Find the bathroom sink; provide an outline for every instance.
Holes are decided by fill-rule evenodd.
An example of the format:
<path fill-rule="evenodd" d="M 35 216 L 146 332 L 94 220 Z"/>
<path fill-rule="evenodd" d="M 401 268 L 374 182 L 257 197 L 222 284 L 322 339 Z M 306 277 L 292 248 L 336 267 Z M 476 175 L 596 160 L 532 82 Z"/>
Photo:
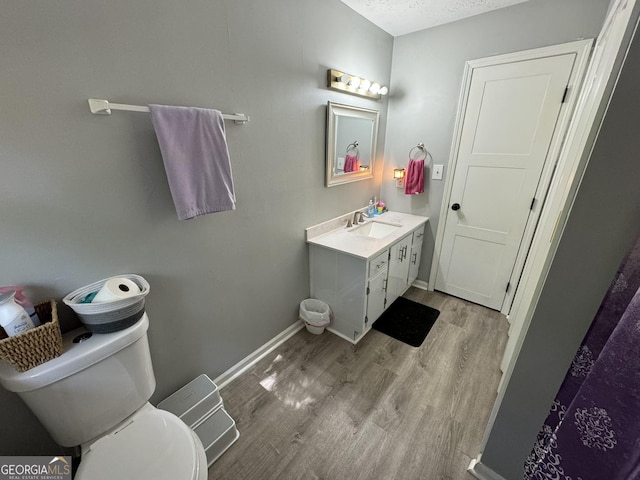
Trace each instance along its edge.
<path fill-rule="evenodd" d="M 384 237 L 400 228 L 402 226 L 393 224 L 381 222 L 373 220 L 356 227 L 349 231 L 351 233 L 356 235 L 365 236 L 378 239 Z"/>

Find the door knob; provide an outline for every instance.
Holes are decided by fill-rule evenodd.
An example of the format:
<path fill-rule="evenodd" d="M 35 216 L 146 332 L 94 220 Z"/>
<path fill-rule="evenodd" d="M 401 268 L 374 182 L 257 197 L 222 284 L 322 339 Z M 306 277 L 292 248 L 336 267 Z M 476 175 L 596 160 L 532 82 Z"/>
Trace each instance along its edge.
<path fill-rule="evenodd" d="M 460 204 L 458 203 L 454 203 L 453 205 L 452 203 L 451 209 L 455 211 L 459 210 L 460 208 Z"/>

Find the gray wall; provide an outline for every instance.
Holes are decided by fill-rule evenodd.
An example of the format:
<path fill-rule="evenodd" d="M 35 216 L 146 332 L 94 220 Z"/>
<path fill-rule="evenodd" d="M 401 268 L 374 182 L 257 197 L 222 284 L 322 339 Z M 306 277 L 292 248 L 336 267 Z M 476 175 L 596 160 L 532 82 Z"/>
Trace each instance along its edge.
<path fill-rule="evenodd" d="M 324 185 L 326 103 L 332 101 L 381 110 L 381 132 L 385 132 L 386 100 L 379 102 L 327 90 L 326 69 L 337 68 L 389 84 L 393 39 L 337 0 L 261 0 L 171 1 L 26 0 L 4 3 L 0 13 L 0 166 L 0 252 L 1 258 L 0 285 L 25 284 L 32 299 L 57 298 L 89 282 L 120 273 L 140 273 L 152 284 L 146 307 L 150 317 L 150 342 L 158 385 L 153 400 L 159 400 L 201 373 L 217 376 L 296 321 L 299 302 L 309 295 L 307 248 L 303 228 L 366 205 L 380 190 L 381 166 L 373 179 L 328 189 Z M 148 113 L 115 112 L 111 117 L 90 115 L 87 103 L 89 97 L 105 98 L 117 103 L 190 105 L 250 114 L 251 122 L 243 126 L 226 123 L 237 197 L 237 210 L 178 222 Z M 55 446 L 16 395 L 0 390 L 0 407 L 3 419 L 0 454 L 52 454 Z M 66 328 L 75 321 L 67 308 L 61 308 Z M 385 151 L 382 134 L 377 151 Z"/>
<path fill-rule="evenodd" d="M 580 344 L 622 259 L 640 232 L 640 190 L 638 186 L 640 167 L 637 153 L 640 149 L 640 101 L 637 87 L 640 80 L 640 37 L 636 34 L 597 139 L 529 328 L 482 457 L 482 462 L 507 480 L 522 478 L 524 461 L 531 451 L 537 434 L 549 411 L 550 406 Z M 635 18 L 637 22 L 640 6 L 636 5 Z"/>
<path fill-rule="evenodd" d="M 447 169 L 465 61 L 567 42 L 582 38 L 594 38 L 599 32 L 610 0 L 530 0 L 524 3 L 396 38 L 394 44 L 392 76 L 385 156 L 385 165 L 382 181 L 381 198 L 394 210 L 428 216 L 430 220 L 425 236 L 419 279 L 428 281 L 446 176 L 451 173 Z M 407 167 L 409 150 L 419 142 L 423 142 L 433 157 L 433 164 L 445 164 L 443 181 L 431 180 L 430 170 L 425 173 L 425 194 L 407 196 L 402 189 L 396 188 L 392 173 L 394 168 Z"/>

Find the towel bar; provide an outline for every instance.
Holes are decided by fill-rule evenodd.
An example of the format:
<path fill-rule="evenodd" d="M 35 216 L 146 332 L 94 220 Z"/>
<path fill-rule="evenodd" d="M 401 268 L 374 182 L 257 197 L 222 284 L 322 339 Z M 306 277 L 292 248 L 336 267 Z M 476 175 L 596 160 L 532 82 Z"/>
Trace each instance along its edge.
<path fill-rule="evenodd" d="M 107 100 L 90 98 L 88 101 L 90 108 L 92 114 L 109 115 L 111 114 L 111 110 L 116 110 L 138 112 L 150 112 L 149 107 L 145 106 L 111 103 Z M 222 117 L 226 120 L 232 120 L 237 124 L 244 124 L 250 121 L 250 117 L 245 114 L 222 114 Z"/>

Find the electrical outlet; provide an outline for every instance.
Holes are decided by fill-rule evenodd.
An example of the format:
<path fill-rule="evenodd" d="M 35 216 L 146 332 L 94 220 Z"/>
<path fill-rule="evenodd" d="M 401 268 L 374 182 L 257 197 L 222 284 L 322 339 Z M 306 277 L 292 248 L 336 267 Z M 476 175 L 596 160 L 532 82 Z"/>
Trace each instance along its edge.
<path fill-rule="evenodd" d="M 443 176 L 443 165 L 441 164 L 437 164 L 433 166 L 432 177 L 433 180 L 442 180 Z"/>

